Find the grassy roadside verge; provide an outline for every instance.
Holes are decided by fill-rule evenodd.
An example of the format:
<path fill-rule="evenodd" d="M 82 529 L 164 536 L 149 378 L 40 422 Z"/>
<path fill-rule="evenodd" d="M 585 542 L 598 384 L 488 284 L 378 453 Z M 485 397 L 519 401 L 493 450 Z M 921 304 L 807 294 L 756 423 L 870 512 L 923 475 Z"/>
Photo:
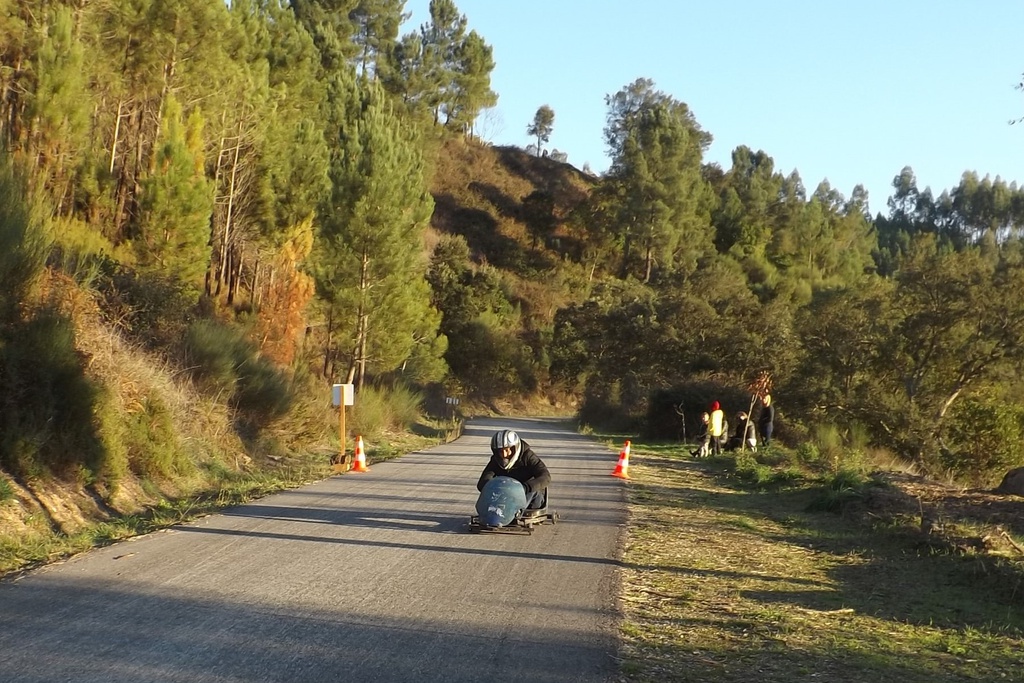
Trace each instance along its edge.
<path fill-rule="evenodd" d="M 622 680 L 630 683 L 682 681 L 723 682 L 828 681 L 917 682 L 1024 680 L 1024 598 L 987 571 L 987 565 L 974 557 L 928 552 L 899 530 L 881 531 L 835 514 L 805 511 L 816 493 L 805 488 L 765 492 L 746 489 L 730 476 L 726 463 L 691 459 L 684 448 L 633 444 L 629 474 L 630 524 L 624 558 Z"/>

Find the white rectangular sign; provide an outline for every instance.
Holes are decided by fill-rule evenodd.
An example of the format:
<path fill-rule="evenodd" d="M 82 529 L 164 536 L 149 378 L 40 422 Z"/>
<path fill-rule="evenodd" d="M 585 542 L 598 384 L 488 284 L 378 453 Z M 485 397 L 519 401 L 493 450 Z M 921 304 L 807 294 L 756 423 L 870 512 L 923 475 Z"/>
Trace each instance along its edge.
<path fill-rule="evenodd" d="M 334 384 L 332 388 L 332 406 L 342 406 L 340 405 L 350 406 L 354 405 L 354 384 Z"/>

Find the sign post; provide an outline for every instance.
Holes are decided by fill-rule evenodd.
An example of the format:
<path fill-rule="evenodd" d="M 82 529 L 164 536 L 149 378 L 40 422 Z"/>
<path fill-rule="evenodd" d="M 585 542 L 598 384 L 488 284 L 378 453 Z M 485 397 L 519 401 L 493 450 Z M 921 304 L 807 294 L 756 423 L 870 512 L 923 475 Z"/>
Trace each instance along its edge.
<path fill-rule="evenodd" d="M 346 457 L 346 406 L 354 405 L 354 384 L 334 384 L 332 388 L 332 405 L 339 407 L 339 439 L 340 443 L 339 454 L 332 464 L 336 472 L 344 472 L 351 468 L 351 464 Z"/>
<path fill-rule="evenodd" d="M 460 402 L 460 398 L 450 397 L 446 397 L 446 403 L 449 407 L 450 421 L 454 424 L 456 420 L 456 415 L 457 407 Z"/>

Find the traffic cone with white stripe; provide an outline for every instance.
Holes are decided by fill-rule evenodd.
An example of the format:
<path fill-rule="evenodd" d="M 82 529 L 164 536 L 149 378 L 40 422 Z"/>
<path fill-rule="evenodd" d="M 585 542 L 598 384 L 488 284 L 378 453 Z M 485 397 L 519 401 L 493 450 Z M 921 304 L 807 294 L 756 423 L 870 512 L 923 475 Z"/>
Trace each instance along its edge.
<path fill-rule="evenodd" d="M 614 476 L 621 478 L 628 479 L 629 456 L 630 450 L 630 441 L 626 440 L 623 448 L 620 453 L 618 462 L 612 474 Z"/>
<path fill-rule="evenodd" d="M 363 446 L 363 441 L 361 436 L 357 436 L 356 441 L 354 460 L 355 460 L 354 465 L 351 471 L 356 472 L 368 472 L 369 470 L 366 464 Z"/>

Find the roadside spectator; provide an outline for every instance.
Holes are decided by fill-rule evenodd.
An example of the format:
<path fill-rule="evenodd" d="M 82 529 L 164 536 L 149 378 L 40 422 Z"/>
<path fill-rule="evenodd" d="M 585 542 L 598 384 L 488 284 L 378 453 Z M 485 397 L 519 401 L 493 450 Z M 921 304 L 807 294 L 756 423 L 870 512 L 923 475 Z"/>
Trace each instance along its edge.
<path fill-rule="evenodd" d="M 718 401 L 713 401 L 710 406 L 710 422 L 711 450 L 715 455 L 719 455 L 721 450 L 723 436 L 727 435 L 728 426 L 722 410 Z"/>
<path fill-rule="evenodd" d="M 749 420 L 746 412 L 741 411 L 737 415 L 737 425 L 734 433 L 729 439 L 726 450 L 735 450 L 746 447 L 755 452 L 756 449 L 756 440 L 755 425 Z"/>
<path fill-rule="evenodd" d="M 697 437 L 698 448 L 690 452 L 691 456 L 698 457 L 708 457 L 710 450 L 710 442 L 711 438 L 710 429 L 710 416 L 708 412 L 701 413 L 701 423 Z"/>
<path fill-rule="evenodd" d="M 761 443 L 765 447 L 769 446 L 774 428 L 775 411 L 775 407 L 772 402 L 772 398 L 770 394 L 765 394 L 762 398 L 762 405 L 758 420 L 758 429 L 760 436 Z"/>

